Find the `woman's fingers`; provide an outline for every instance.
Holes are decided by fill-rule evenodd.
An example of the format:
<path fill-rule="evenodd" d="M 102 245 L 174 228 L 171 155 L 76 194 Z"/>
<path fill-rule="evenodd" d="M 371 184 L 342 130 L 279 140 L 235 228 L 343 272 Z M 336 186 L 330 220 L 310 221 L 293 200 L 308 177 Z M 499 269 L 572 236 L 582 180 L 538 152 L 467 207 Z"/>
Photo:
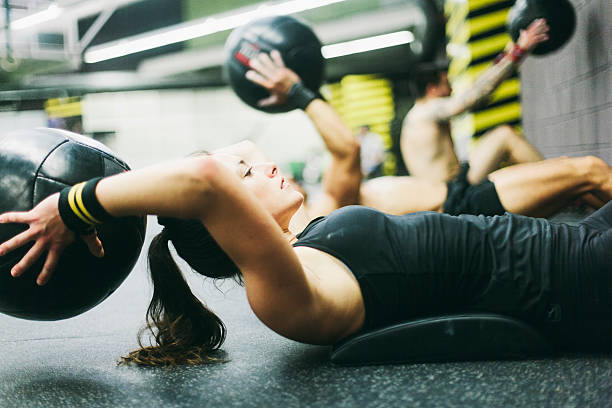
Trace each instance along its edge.
<path fill-rule="evenodd" d="M 277 95 L 274 94 L 266 98 L 262 99 L 257 102 L 258 106 L 263 107 L 274 105 L 279 103 L 279 99 Z"/>
<path fill-rule="evenodd" d="M 11 270 L 11 275 L 15 277 L 20 276 L 29 269 L 43 256 L 47 253 L 43 268 L 36 280 L 39 285 L 46 284 L 57 264 L 62 250 L 74 240 L 74 233 L 68 229 L 61 219 L 58 210 L 59 193 L 55 193 L 37 204 L 35 208 L 27 212 L 11 212 L 0 215 L 0 223 L 16 223 L 27 224 L 29 228 L 25 231 L 18 234 L 0 245 L 0 256 L 21 247 L 27 243 L 34 241 L 33 245 Z M 102 250 L 98 247 L 94 247 L 98 254 Z M 95 245 L 95 237 L 91 242 Z"/>
<path fill-rule="evenodd" d="M 271 87 L 271 85 L 268 80 L 267 80 L 261 75 L 255 71 L 251 70 L 250 70 L 246 72 L 245 77 L 249 80 L 267 89 L 267 88 Z"/>
<path fill-rule="evenodd" d="M 42 269 L 37 278 L 37 284 L 41 286 L 46 284 L 51 277 L 58 263 L 63 250 L 64 244 L 50 246 L 46 240 L 41 239 L 36 241 L 34 245 L 11 270 L 12 277 L 19 277 L 36 263 L 39 258 L 48 250 L 48 253 Z M 104 257 L 104 250 L 101 242 L 95 233 L 81 237 L 92 254 L 97 257 Z M 2 245 L 3 249 L 8 248 L 7 252 L 33 240 L 36 235 L 27 231 L 13 238 Z"/>
<path fill-rule="evenodd" d="M 51 277 L 53 272 L 59 261 L 60 257 L 60 252 L 56 250 L 51 250 L 48 254 L 42 269 L 37 278 L 36 282 L 39 286 L 43 286 L 48 282 Z"/>
<path fill-rule="evenodd" d="M 44 245 L 39 241 L 34 244 L 34 245 L 11 270 L 11 275 L 14 277 L 19 277 L 34 264 L 44 251 L 45 249 Z"/>
<path fill-rule="evenodd" d="M 266 53 L 261 53 L 258 55 L 258 59 L 266 71 L 273 75 L 275 71 L 279 69 L 279 67 L 274 63 L 270 57 L 270 55 Z"/>
<path fill-rule="evenodd" d="M 279 67 L 284 68 L 285 66 L 284 62 L 280 53 L 278 50 L 272 50 L 270 54 L 271 57 L 273 62 Z"/>
<path fill-rule="evenodd" d="M 292 70 L 285 67 L 281 54 L 277 50 L 273 50 L 270 54 L 265 53 L 261 53 L 255 58 L 251 59 L 251 67 L 254 68 L 245 73 L 245 77 L 249 80 L 261 86 L 270 92 L 271 96 L 258 101 L 258 106 L 263 107 L 282 104 L 286 102 L 287 96 L 292 86 L 301 80 Z"/>
<path fill-rule="evenodd" d="M 81 238 L 85 243 L 89 250 L 91 254 L 97 257 L 104 257 L 104 251 L 103 246 L 96 233 L 94 233 L 86 235 L 82 235 Z"/>
<path fill-rule="evenodd" d="M 268 64 L 264 63 L 262 56 L 265 55 L 267 58 L 267 60 L 270 60 L 267 54 L 259 54 L 257 57 L 250 60 L 250 64 L 251 68 L 264 77 L 269 78 L 274 75 L 274 69 L 268 66 Z"/>
<path fill-rule="evenodd" d="M 0 224 L 5 223 L 28 223 L 30 220 L 29 213 L 27 212 L 9 212 L 1 214 L 0 215 Z"/>
<path fill-rule="evenodd" d="M 30 229 L 29 229 L 13 237 L 4 243 L 0 244 L 0 257 L 18 248 L 35 239 L 35 233 Z"/>

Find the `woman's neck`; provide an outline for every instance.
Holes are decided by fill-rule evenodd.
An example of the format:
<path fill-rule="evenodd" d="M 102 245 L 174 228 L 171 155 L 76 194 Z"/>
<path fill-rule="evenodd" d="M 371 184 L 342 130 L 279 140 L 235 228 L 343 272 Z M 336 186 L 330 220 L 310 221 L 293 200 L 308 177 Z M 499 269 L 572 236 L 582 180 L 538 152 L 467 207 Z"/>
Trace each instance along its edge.
<path fill-rule="evenodd" d="M 283 230 L 283 233 L 288 242 L 292 245 L 293 244 L 298 241 L 297 240 L 296 234 L 295 234 L 291 231 L 287 229 L 288 230 Z"/>
<path fill-rule="evenodd" d="M 308 224 L 311 220 L 303 205 L 302 205 L 291 218 L 289 225 L 287 229 L 290 232 L 295 235 L 304 230 Z"/>

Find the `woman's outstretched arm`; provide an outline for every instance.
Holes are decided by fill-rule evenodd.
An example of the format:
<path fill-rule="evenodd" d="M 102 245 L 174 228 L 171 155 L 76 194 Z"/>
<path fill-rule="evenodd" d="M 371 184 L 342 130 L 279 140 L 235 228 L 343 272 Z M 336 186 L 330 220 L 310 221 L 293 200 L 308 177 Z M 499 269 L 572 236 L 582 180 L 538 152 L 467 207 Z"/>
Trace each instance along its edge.
<path fill-rule="evenodd" d="M 147 214 L 156 214 L 196 219 L 203 209 L 204 197 L 210 188 L 209 182 L 199 175 L 199 170 L 203 165 L 201 158 L 190 158 L 183 160 L 154 166 L 107 178 L 99 182 L 96 191 L 96 195 L 104 208 L 113 216 L 121 216 Z M 28 229 L 0 245 L 0 256 L 9 252 L 30 242 L 34 242 L 33 246 L 28 252 L 13 268 L 11 272 L 13 276 L 18 277 L 48 250 L 47 258 L 37 282 L 41 285 L 46 283 L 50 277 L 64 248 L 74 241 L 75 235 L 62 221 L 58 210 L 59 192 L 48 197 L 28 212 L 11 212 L 0 215 L 0 223 L 22 223 L 30 225 Z M 102 256 L 101 244 L 94 234 L 81 236 L 94 255 Z M 179 201 L 173 197 L 182 197 Z"/>
<path fill-rule="evenodd" d="M 297 288 L 304 283 L 301 266 L 280 227 L 254 196 L 243 187 L 240 177 L 234 170 L 210 157 L 197 157 L 153 166 L 102 179 L 96 187 L 96 196 L 102 206 L 113 217 L 150 214 L 189 219 L 201 219 L 215 239 L 242 271 L 246 280 L 255 281 L 259 279 L 276 282 L 281 285 Z M 28 213 L 7 213 L 0 216 L 0 223 L 19 222 L 29 224 L 30 228 L 0 246 L 0 253 L 5 254 L 29 242 L 35 241 L 36 252 L 25 256 L 19 264 L 18 271 L 23 272 L 47 251 L 53 256 L 58 256 L 68 244 L 74 240 L 74 236 L 62 222 L 58 209 L 58 193 L 49 197 Z M 46 270 L 47 280 L 53 270 Z"/>

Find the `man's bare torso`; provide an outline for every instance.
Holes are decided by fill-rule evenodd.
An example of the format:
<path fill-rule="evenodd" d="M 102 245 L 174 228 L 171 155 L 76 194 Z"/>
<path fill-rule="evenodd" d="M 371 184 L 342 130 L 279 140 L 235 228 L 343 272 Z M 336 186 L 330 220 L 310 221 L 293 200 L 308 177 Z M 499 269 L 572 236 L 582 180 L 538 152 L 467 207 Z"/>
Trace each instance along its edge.
<path fill-rule="evenodd" d="M 423 104 L 417 103 L 406 116 L 403 124 L 401 142 L 402 155 L 410 175 L 434 181 L 448 181 L 454 178 L 459 172 L 460 164 L 455 152 L 450 130 L 450 122 L 436 122 L 425 118 L 420 113 Z"/>

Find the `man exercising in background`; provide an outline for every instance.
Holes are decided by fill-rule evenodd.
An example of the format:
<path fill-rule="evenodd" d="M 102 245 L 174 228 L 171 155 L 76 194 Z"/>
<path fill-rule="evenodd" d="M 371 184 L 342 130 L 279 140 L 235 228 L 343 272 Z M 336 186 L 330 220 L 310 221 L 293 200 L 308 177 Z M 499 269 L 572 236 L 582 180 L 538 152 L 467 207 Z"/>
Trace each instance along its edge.
<path fill-rule="evenodd" d="M 476 184 L 486 179 L 487 174 L 498 168 L 500 160 L 507 160 L 513 164 L 538 161 L 542 159 L 541 155 L 520 135 L 507 125 L 500 126 L 484 134 L 470 154 L 469 167 L 460 163 L 455 151 L 450 129 L 450 119 L 455 116 L 472 108 L 487 99 L 493 92 L 519 65 L 522 59 L 538 44 L 548 39 L 548 27 L 544 19 L 537 19 L 527 29 L 522 31 L 516 44 L 510 42 L 506 49 L 486 71 L 466 91 L 451 96 L 451 88 L 445 71 L 438 70 L 434 72 L 422 73 L 416 82 L 418 94 L 415 104 L 404 119 L 400 144 L 403 159 L 407 168 L 411 175 L 428 180 L 447 182 L 454 179 L 467 177 L 469 184 Z"/>

